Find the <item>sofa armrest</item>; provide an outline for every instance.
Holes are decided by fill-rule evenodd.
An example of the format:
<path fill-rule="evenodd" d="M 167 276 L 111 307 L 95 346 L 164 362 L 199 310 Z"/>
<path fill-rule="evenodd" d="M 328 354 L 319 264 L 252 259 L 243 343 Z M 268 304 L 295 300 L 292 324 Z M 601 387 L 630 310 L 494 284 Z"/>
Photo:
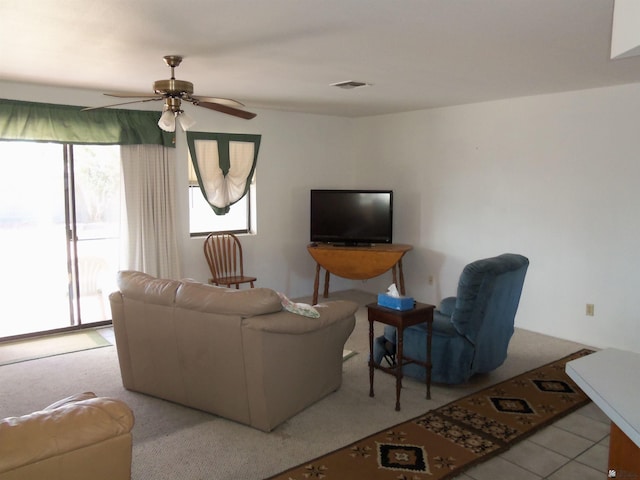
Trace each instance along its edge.
<path fill-rule="evenodd" d="M 126 404 L 116 399 L 97 397 L 90 392 L 65 399 L 43 410 L 19 417 L 10 417 L 0 420 L 0 474 L 25 465 L 67 453 L 111 438 L 130 433 L 134 423 L 133 413 Z"/>
<path fill-rule="evenodd" d="M 243 328 L 274 333 L 302 334 L 318 330 L 343 319 L 354 315 L 358 308 L 358 304 L 354 302 L 343 300 L 338 300 L 320 304 L 315 306 L 320 315 L 319 318 L 311 318 L 289 312 L 284 310 L 274 313 L 249 317 L 243 319 Z"/>
<path fill-rule="evenodd" d="M 268 431 L 321 398 L 338 389 L 342 381 L 343 360 L 342 356 L 345 343 L 355 327 L 355 314 L 359 304 L 346 301 L 332 301 L 317 307 L 319 318 L 311 318 L 285 311 L 243 319 L 242 338 L 250 424 L 256 428 Z"/>

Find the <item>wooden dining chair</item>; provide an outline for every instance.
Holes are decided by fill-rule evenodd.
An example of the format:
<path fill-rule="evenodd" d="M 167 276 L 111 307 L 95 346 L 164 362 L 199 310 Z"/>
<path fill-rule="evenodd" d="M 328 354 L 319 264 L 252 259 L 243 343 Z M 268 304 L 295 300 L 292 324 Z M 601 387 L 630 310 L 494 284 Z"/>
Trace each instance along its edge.
<path fill-rule="evenodd" d="M 212 233 L 206 239 L 204 243 L 204 253 L 212 275 L 208 283 L 219 286 L 225 286 L 229 288 L 234 284 L 237 290 L 241 283 L 249 283 L 252 289 L 257 277 L 244 276 L 243 265 L 243 256 L 241 243 L 237 237 L 230 233 Z"/>

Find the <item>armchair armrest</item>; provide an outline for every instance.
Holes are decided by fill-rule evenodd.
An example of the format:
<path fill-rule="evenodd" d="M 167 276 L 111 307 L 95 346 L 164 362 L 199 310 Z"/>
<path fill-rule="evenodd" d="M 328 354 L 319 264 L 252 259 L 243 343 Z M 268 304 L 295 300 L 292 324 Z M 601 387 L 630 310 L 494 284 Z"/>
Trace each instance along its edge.
<path fill-rule="evenodd" d="M 18 417 L 10 417 L 0 420 L 0 474 L 33 463 L 70 452 L 121 435 L 130 434 L 134 421 L 133 413 L 125 403 L 115 399 L 97 397 L 92 393 L 85 393 L 62 400 L 40 411 Z"/>
<path fill-rule="evenodd" d="M 450 317 L 452 316 L 455 309 L 456 301 L 456 297 L 447 297 L 442 300 L 437 310 L 443 315 Z"/>

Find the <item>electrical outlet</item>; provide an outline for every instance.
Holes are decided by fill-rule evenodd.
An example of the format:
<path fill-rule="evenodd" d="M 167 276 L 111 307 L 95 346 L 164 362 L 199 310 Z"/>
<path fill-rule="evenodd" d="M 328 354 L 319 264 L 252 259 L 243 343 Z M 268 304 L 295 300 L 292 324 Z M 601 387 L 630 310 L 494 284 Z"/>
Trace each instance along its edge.
<path fill-rule="evenodd" d="M 429 275 L 428 278 L 428 283 L 429 285 L 433 285 L 435 281 L 433 275 Z"/>
<path fill-rule="evenodd" d="M 586 304 L 586 315 L 589 316 L 594 316 L 594 304 Z"/>

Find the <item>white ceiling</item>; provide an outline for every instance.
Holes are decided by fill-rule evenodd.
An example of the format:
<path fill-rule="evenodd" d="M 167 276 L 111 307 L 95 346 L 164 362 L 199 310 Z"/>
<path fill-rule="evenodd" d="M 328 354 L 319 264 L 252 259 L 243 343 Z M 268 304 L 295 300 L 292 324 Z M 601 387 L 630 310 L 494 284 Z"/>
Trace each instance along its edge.
<path fill-rule="evenodd" d="M 609 60 L 614 0 L 122 0 L 1 0 L 0 7 L 2 56 L 0 80 L 67 86 L 101 90 L 151 93 L 152 81 L 169 78 L 170 71 L 161 58 L 170 53 L 186 57 L 175 76 L 194 83 L 196 95 L 226 97 L 242 101 L 250 108 L 263 108 L 345 116 L 365 116 L 523 96 L 640 82 L 640 57 Z M 373 85 L 355 90 L 342 90 L 329 84 L 347 80 L 364 81 Z"/>

